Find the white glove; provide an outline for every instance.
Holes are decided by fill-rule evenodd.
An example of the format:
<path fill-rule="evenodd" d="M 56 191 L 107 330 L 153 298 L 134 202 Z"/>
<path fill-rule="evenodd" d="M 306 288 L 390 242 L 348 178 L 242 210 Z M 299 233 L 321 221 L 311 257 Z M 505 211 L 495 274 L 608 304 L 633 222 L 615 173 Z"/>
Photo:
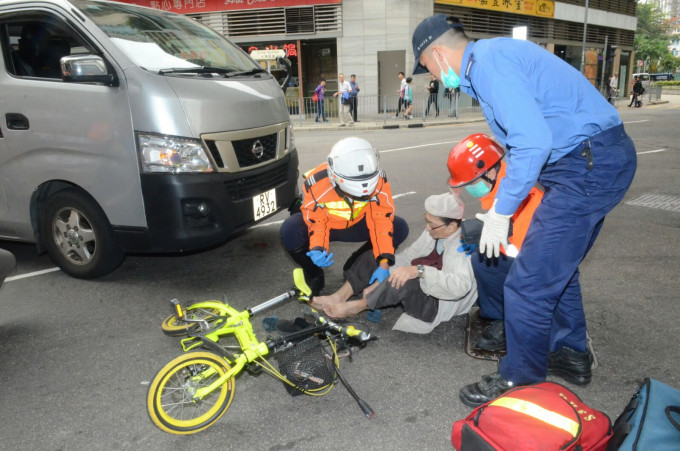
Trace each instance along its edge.
<path fill-rule="evenodd" d="M 483 214 L 479 213 L 475 216 L 484 223 L 479 244 L 479 253 L 486 253 L 486 258 L 499 257 L 501 244 L 507 248 L 508 244 L 507 237 L 508 239 L 509 222 L 512 215 L 504 215 L 500 214 L 495 211 L 495 200 L 492 207 L 488 212 Z"/>

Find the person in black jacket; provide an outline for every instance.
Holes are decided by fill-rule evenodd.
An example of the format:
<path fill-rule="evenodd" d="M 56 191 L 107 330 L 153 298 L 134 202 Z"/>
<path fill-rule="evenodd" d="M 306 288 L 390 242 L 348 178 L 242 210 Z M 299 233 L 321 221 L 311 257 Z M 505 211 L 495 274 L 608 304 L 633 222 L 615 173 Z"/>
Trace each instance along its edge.
<path fill-rule="evenodd" d="M 430 74 L 431 78 L 430 82 L 427 88 L 429 92 L 428 104 L 426 109 L 425 116 L 428 116 L 429 111 L 431 103 L 434 103 L 435 107 L 435 111 L 436 113 L 435 117 L 439 117 L 438 94 L 439 86 L 439 82 L 434 75 L 435 74 Z"/>
<path fill-rule="evenodd" d="M 637 108 L 642 106 L 641 98 L 642 94 L 644 93 L 644 89 L 642 85 L 641 81 L 639 77 L 635 77 L 635 82 L 633 86 L 633 97 L 630 104 L 627 106 L 629 107 L 633 106 Z"/>

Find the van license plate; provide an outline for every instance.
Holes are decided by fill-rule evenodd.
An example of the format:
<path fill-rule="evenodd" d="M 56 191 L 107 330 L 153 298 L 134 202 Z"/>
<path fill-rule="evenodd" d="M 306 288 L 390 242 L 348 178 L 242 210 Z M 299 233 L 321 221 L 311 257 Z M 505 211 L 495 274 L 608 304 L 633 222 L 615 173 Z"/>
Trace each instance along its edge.
<path fill-rule="evenodd" d="M 276 194 L 276 190 L 272 189 L 264 193 L 254 196 L 253 199 L 254 219 L 258 220 L 263 218 L 274 213 L 277 209 Z"/>

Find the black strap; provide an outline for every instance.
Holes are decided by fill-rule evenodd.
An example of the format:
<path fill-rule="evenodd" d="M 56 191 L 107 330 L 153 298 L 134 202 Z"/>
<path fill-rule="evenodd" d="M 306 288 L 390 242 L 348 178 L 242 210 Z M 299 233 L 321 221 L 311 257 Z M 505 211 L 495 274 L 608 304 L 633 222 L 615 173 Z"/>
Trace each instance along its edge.
<path fill-rule="evenodd" d="M 680 424 L 674 417 L 673 419 L 672 413 L 680 414 L 680 406 L 667 406 L 665 409 L 665 413 L 670 423 L 679 431 L 680 431 Z"/>

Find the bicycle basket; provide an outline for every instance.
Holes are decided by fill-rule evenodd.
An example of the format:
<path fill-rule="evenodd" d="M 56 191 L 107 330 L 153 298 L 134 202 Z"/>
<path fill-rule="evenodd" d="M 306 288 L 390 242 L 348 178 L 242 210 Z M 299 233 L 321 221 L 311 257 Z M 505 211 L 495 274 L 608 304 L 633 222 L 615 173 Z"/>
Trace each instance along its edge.
<path fill-rule="evenodd" d="M 288 393 L 292 396 L 300 395 L 305 391 L 312 391 L 321 389 L 328 386 L 334 381 L 335 373 L 332 361 L 327 358 L 320 339 L 312 336 L 276 354 L 280 373 L 289 381 L 295 385 L 295 387 L 283 382 Z"/>

